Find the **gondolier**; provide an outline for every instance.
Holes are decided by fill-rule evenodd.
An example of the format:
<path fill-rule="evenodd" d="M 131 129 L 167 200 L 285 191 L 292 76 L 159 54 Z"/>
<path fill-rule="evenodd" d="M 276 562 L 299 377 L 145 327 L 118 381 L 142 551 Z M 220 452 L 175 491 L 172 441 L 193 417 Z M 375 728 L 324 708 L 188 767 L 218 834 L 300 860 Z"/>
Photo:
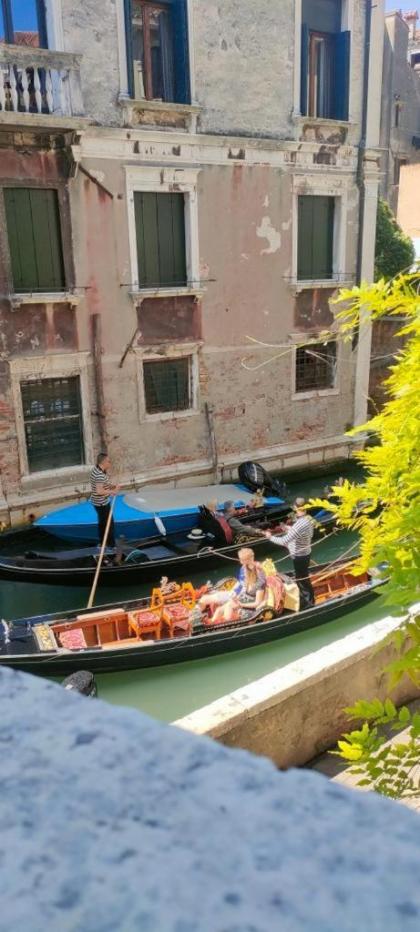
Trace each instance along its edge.
<path fill-rule="evenodd" d="M 118 487 L 110 482 L 108 473 L 111 464 L 108 455 L 104 453 L 100 453 L 97 459 L 96 464 L 92 469 L 90 474 L 91 494 L 90 499 L 96 511 L 98 518 L 98 526 L 99 542 L 102 543 L 106 528 L 111 507 L 110 496 L 117 492 Z M 112 517 L 111 518 L 107 542 L 110 547 L 115 547 L 114 521 Z"/>
<path fill-rule="evenodd" d="M 294 524 L 281 536 L 274 536 L 270 531 L 266 531 L 265 535 L 273 544 L 287 548 L 293 561 L 294 571 L 301 597 L 302 608 L 308 608 L 314 604 L 314 593 L 309 574 L 309 568 L 311 556 L 311 543 L 314 531 L 314 525 L 312 520 L 305 510 L 305 498 L 296 498 L 293 508 L 297 518 Z"/>

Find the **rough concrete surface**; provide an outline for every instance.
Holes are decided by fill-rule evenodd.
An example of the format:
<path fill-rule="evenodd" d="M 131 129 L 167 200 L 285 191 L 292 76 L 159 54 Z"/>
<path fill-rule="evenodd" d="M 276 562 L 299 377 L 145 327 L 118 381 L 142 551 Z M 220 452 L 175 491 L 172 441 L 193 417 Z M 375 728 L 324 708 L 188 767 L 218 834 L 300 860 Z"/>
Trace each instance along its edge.
<path fill-rule="evenodd" d="M 0 673 L 2 773 L 0 808 L 2 895 L 0 930 L 110 932 L 114 929 L 147 932 L 261 932 L 307 930 L 314 932 L 394 932 L 418 930 L 420 914 L 420 838 L 416 815 L 384 800 L 345 790 L 314 774 L 303 772 L 278 773 L 271 763 L 157 723 L 133 711 L 119 709 L 74 695 L 51 683 L 5 670 Z"/>

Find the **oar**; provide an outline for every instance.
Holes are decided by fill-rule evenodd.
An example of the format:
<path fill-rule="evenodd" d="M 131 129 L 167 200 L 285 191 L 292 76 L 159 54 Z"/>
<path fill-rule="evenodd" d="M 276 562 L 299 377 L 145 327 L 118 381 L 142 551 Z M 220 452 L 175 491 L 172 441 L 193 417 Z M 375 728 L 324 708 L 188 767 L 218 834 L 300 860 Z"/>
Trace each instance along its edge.
<path fill-rule="evenodd" d="M 100 553 L 94 578 L 87 606 L 88 609 L 92 607 L 95 595 L 104 555 L 107 541 L 109 534 L 113 512 L 116 497 L 113 497 L 102 542 Z"/>

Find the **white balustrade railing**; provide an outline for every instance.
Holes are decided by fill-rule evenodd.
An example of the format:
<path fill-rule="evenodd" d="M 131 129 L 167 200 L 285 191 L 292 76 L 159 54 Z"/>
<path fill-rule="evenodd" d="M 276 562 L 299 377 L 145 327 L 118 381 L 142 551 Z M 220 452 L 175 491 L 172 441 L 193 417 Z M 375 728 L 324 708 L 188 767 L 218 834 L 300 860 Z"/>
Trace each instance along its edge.
<path fill-rule="evenodd" d="M 75 54 L 23 47 L 0 45 L 0 120 L 2 113 L 21 113 L 72 116 L 80 116 L 84 115 L 80 77 L 80 56 Z"/>

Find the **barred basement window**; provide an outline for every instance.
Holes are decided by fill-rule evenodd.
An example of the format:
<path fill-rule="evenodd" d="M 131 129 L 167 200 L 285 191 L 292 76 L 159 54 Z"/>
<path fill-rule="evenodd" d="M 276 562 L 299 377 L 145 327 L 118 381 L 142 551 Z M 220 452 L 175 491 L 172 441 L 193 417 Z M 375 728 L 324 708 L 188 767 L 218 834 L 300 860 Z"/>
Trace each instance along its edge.
<path fill-rule="evenodd" d="M 29 472 L 36 472 L 83 464 L 85 460 L 83 434 L 83 427 L 79 377 L 31 380 L 21 383 L 21 392 L 27 453 Z"/>
<path fill-rule="evenodd" d="M 192 357 L 188 356 L 164 361 L 148 361 L 143 363 L 146 414 L 153 414 L 177 411 L 188 410 L 193 406 L 192 391 Z"/>
<path fill-rule="evenodd" d="M 337 351 L 337 345 L 335 341 L 327 343 L 312 344 L 304 347 L 299 347 L 296 352 L 296 393 L 317 390 L 327 390 L 335 387 L 336 379 Z"/>

